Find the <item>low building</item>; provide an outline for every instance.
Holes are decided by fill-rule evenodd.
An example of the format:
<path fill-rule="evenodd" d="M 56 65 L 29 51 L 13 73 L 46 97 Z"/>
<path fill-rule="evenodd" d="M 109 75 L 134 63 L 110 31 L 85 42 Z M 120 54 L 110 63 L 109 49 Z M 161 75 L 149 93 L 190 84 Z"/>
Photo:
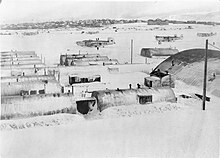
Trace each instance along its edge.
<path fill-rule="evenodd" d="M 1 97 L 1 114 L 0 112 L 1 119 L 24 118 L 37 116 L 48 115 L 52 115 L 58 113 L 67 113 L 76 114 L 76 101 L 74 96 L 70 94 L 63 94 L 57 93 L 55 94 L 47 94 L 35 95 L 15 96 L 5 96 Z"/>
<path fill-rule="evenodd" d="M 100 54 L 90 54 L 86 53 L 88 54 L 70 54 L 60 55 L 60 65 L 65 65 L 68 59 L 71 60 L 79 59 L 86 58 L 96 58 L 100 57 Z"/>
<path fill-rule="evenodd" d="M 149 21 L 148 19 L 148 25 L 169 25 L 169 21 L 168 20 L 164 20 L 158 19 L 154 20 L 150 19 Z"/>
<path fill-rule="evenodd" d="M 172 75 L 168 74 L 162 77 L 161 78 L 156 76 L 152 76 L 144 78 L 144 85 L 150 88 L 161 87 L 169 87 L 173 88 L 175 87 L 174 80 L 171 76 Z"/>
<path fill-rule="evenodd" d="M 41 58 L 37 56 L 37 54 L 33 51 L 3 51 L 5 52 L 0 52 L 1 56 L 1 61 L 0 63 L 2 68 L 5 69 L 25 68 L 32 68 L 41 67 L 45 67 L 45 65 L 42 61 L 42 56 Z"/>
<path fill-rule="evenodd" d="M 97 102 L 97 107 L 99 111 L 103 111 L 105 109 L 109 107 L 125 105 L 144 104 L 159 102 L 167 101 L 172 102 L 176 102 L 176 98 L 174 92 L 171 88 L 167 87 L 160 87 L 158 88 L 148 88 L 128 89 L 123 89 L 111 90 L 95 91 L 92 93 L 92 97 L 96 98 Z"/>
<path fill-rule="evenodd" d="M 144 85 L 150 88 L 153 87 L 151 88 L 157 87 L 161 87 L 161 81 L 159 77 L 152 76 L 144 78 Z"/>
<path fill-rule="evenodd" d="M 19 96 L 26 95 L 30 95 L 43 94 L 60 93 L 61 93 L 61 87 L 59 83 L 55 80 L 37 80 L 35 81 L 18 82 L 14 82 L 10 83 L 11 82 L 5 83 L 1 83 L 1 96 L 16 96 L 21 95 Z"/>
<path fill-rule="evenodd" d="M 175 87 L 174 78 L 172 78 L 171 74 L 168 73 L 168 71 L 164 72 L 163 72 L 158 69 L 156 72 L 155 70 L 150 73 L 150 77 L 146 78 L 145 79 L 145 86 L 149 87 L 153 87 L 157 86 L 162 87 L 168 87 L 173 88 Z"/>
<path fill-rule="evenodd" d="M 52 75 L 31 75 L 27 76 L 13 76 L 1 77 L 1 83 L 8 83 L 19 82 L 23 82 L 38 81 L 49 80 L 53 80 L 56 78 Z"/>
<path fill-rule="evenodd" d="M 171 56 L 179 52 L 179 50 L 174 48 L 142 48 L 141 51 L 140 55 L 143 57 L 145 57 L 145 63 L 147 63 L 147 58 L 152 58 L 154 56 Z"/>
<path fill-rule="evenodd" d="M 101 56 L 98 54 L 67 54 L 69 55 L 65 54 L 67 55 L 60 55 L 60 65 L 63 66 L 80 66 L 97 65 L 113 65 L 118 64 L 118 60 L 114 59 L 110 59 L 106 56 Z"/>

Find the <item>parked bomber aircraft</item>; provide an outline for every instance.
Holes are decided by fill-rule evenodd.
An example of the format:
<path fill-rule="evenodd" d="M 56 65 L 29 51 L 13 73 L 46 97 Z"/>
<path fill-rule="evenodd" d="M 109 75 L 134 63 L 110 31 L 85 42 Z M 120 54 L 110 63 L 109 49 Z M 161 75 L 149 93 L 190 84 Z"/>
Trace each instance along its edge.
<path fill-rule="evenodd" d="M 109 37 L 108 38 L 107 40 L 99 40 L 99 38 L 96 38 L 96 40 L 92 40 L 88 39 L 90 40 L 77 41 L 76 44 L 83 47 L 96 47 L 97 49 L 97 50 L 101 47 L 103 47 L 107 45 L 111 45 L 115 44 L 115 42 L 113 38 Z"/>

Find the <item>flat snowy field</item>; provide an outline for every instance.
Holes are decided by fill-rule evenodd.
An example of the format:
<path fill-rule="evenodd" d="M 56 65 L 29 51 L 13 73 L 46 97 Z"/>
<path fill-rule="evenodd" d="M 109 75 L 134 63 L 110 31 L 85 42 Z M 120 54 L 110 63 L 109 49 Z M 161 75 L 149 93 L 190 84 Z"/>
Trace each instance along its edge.
<path fill-rule="evenodd" d="M 74 29 L 58 30 L 50 30 L 50 34 L 46 31 L 42 32 L 41 30 L 38 30 L 40 32 L 38 35 L 28 36 L 21 35 L 22 32 L 29 31 L 37 31 L 37 30 L 18 30 L 12 32 L 18 32 L 18 35 L 4 36 L 0 36 L 0 51 L 21 50 L 32 50 L 36 52 L 39 56 L 43 55 L 46 60 L 46 64 L 52 65 L 59 62 L 59 58 L 60 54 L 73 53 L 79 53 L 79 51 L 82 53 L 99 53 L 102 55 L 106 55 L 110 58 L 114 59 L 118 59 L 120 63 L 130 62 L 130 51 L 131 39 L 135 40 L 134 41 L 133 54 L 133 63 L 144 63 L 145 59 L 140 56 L 141 49 L 148 47 L 159 47 L 164 48 L 171 47 L 179 49 L 181 51 L 186 49 L 197 48 L 205 48 L 205 38 L 199 37 L 197 35 L 198 32 L 215 32 L 218 34 L 209 38 L 209 43 L 215 42 L 216 47 L 220 45 L 220 26 L 196 25 L 181 24 L 161 26 L 151 25 L 147 25 L 147 23 L 137 23 L 133 24 L 124 24 L 112 25 L 101 28 L 86 28 L 81 30 L 73 28 Z M 82 47 L 76 45 L 76 41 L 99 38 L 101 40 L 107 40 L 108 37 L 113 37 L 116 43 L 115 45 L 107 46 L 98 50 L 96 48 Z M 154 37 L 157 35 L 173 35 L 175 34 L 178 36 L 183 35 L 183 40 L 178 40 L 174 42 L 166 42 L 159 45 Z M 82 31 L 86 32 L 91 31 L 99 31 L 99 33 L 90 35 L 86 33 L 82 34 Z M 189 26 L 193 26 L 193 29 L 185 29 Z M 116 27 L 118 31 L 116 33 L 114 28 L 112 27 Z"/>

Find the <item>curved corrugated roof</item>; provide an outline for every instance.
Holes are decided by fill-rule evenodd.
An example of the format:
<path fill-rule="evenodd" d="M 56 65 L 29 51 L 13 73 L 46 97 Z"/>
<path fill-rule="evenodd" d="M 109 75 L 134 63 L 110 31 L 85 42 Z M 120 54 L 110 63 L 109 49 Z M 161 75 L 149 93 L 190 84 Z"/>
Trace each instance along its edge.
<path fill-rule="evenodd" d="M 138 96 L 152 96 L 152 102 L 165 101 L 175 101 L 175 95 L 172 89 L 171 88 L 163 87 L 161 88 L 150 88 L 152 89 L 147 88 L 133 89 L 111 90 L 95 91 L 92 93 L 92 97 L 95 97 L 97 100 L 97 104 L 100 111 L 112 106 L 116 106 L 127 105 L 138 104 Z"/>
<path fill-rule="evenodd" d="M 142 48 L 141 53 L 140 55 L 144 57 L 152 58 L 150 57 L 154 56 L 170 56 L 175 54 L 179 52 L 178 49 L 168 48 Z"/>
<path fill-rule="evenodd" d="M 189 64 L 202 61 L 203 60 L 204 60 L 205 53 L 205 49 L 189 49 L 180 52 L 176 54 L 171 56 L 158 65 L 154 70 L 155 71 L 157 71 L 159 69 L 164 72 L 167 71 L 173 73 L 177 72 L 180 69 L 188 64 Z M 213 58 L 220 59 L 220 51 L 214 50 L 210 50 L 209 48 L 208 53 L 208 59 Z M 175 66 L 171 67 L 172 63 L 173 62 Z"/>

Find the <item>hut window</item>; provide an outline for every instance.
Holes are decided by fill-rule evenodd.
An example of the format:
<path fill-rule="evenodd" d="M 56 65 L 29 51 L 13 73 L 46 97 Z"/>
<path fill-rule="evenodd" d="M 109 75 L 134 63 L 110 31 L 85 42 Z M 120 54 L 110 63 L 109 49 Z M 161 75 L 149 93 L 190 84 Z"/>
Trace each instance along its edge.
<path fill-rule="evenodd" d="M 30 92 L 30 96 L 31 95 L 37 94 L 37 91 L 35 90 L 31 90 Z"/>
<path fill-rule="evenodd" d="M 82 83 L 95 82 L 96 81 L 101 82 L 101 78 L 102 77 L 98 76 L 85 77 L 81 78 L 76 76 L 77 77 L 69 77 L 69 84 L 71 85 L 77 83 Z"/>
<path fill-rule="evenodd" d="M 88 82 L 88 78 L 81 78 L 81 83 L 87 83 Z"/>
<path fill-rule="evenodd" d="M 70 85 L 77 83 L 80 83 L 81 82 L 79 77 L 69 77 L 69 81 Z"/>
<path fill-rule="evenodd" d="M 95 77 L 94 81 L 96 81 L 100 82 L 101 81 L 101 77 L 99 76 L 100 77 Z"/>
<path fill-rule="evenodd" d="M 90 77 L 88 78 L 88 82 L 93 82 L 94 79 Z"/>
<path fill-rule="evenodd" d="M 43 90 L 39 90 L 39 94 L 45 94 L 45 91 Z"/>
<path fill-rule="evenodd" d="M 26 91 L 22 90 L 21 93 L 22 96 L 27 95 L 29 95 L 29 91 Z"/>
<path fill-rule="evenodd" d="M 142 104 L 151 103 L 152 101 L 152 95 L 147 95 L 149 96 L 139 96 L 139 103 Z"/>

